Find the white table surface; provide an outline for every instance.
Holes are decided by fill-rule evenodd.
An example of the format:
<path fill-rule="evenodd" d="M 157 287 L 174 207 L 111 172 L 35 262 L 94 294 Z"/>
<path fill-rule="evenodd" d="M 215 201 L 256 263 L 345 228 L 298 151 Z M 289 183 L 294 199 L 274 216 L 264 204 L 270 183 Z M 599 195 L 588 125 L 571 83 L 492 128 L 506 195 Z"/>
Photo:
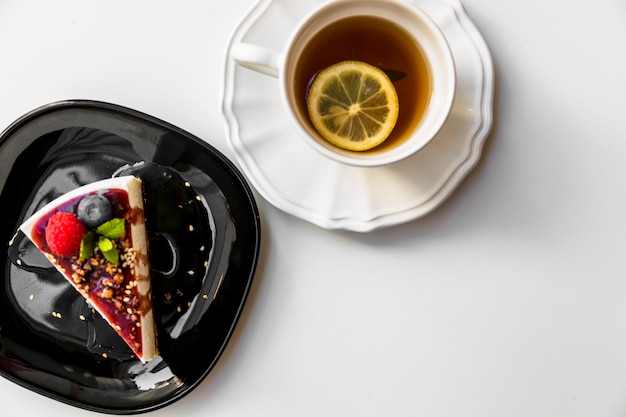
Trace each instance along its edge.
<path fill-rule="evenodd" d="M 626 415 L 626 47 L 626 3 L 622 0 L 519 1 L 465 0 L 466 9 L 490 47 L 496 70 L 495 123 L 479 165 L 442 206 L 422 220 L 366 234 L 325 230 L 279 211 L 259 197 L 264 236 L 260 264 L 242 319 L 218 365 L 198 388 L 177 403 L 149 414 L 155 416 L 324 416 L 605 417 Z M 210 1 L 84 0 L 43 1 L 1 0 L 0 5 L 0 131 L 28 110 L 59 99 L 80 98 L 113 102 L 159 117 L 204 139 L 232 158 L 227 142 L 220 99 L 225 48 L 231 32 L 255 0 Z M 63 417 L 96 415 L 41 396 L 0 378 L 1 415 Z"/>

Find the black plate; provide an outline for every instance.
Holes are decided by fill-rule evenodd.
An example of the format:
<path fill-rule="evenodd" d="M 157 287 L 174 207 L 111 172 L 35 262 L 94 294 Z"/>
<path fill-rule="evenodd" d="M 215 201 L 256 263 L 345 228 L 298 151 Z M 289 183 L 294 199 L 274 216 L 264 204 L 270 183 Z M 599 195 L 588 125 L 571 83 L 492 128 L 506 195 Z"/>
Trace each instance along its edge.
<path fill-rule="evenodd" d="M 260 221 L 254 198 L 242 175 L 221 153 L 201 140 L 169 124 L 136 111 L 107 103 L 88 101 L 63 101 L 38 108 L 9 126 L 0 136 L 0 205 L 2 212 L 0 234 L 6 247 L 21 223 L 46 202 L 80 185 L 111 177 L 123 166 L 138 163 L 137 176 L 148 175 L 143 179 L 157 204 L 153 208 L 160 216 L 149 231 L 151 262 L 153 266 L 153 290 L 160 356 L 145 364 L 128 355 L 99 316 L 91 315 L 87 305 L 51 266 L 28 255 L 27 243 L 15 244 L 31 264 L 29 269 L 12 264 L 7 248 L 0 250 L 0 373 L 10 380 L 36 392 L 78 407 L 111 414 L 133 414 L 157 409 L 178 400 L 197 386 L 216 364 L 236 325 L 250 288 L 258 260 L 260 241 Z M 189 200 L 195 221 L 203 223 L 190 228 L 188 220 L 168 211 L 176 199 L 172 195 Z M 177 181 L 189 182 L 197 198 L 177 194 L 167 186 Z M 194 229 L 195 239 L 176 238 L 175 234 L 182 228 Z M 190 245 L 202 245 L 202 256 L 191 255 Z M 164 176 L 154 178 L 159 171 Z"/>

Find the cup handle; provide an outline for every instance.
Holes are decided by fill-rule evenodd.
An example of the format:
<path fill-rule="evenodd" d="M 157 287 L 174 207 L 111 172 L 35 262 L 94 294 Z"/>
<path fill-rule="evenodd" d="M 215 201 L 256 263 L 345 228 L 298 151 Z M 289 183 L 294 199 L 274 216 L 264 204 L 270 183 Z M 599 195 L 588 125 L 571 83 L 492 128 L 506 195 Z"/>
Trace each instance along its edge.
<path fill-rule="evenodd" d="M 232 46 L 231 51 L 231 55 L 236 62 L 240 65 L 263 74 L 278 78 L 279 70 L 278 72 L 279 53 L 261 46 L 245 43 L 239 43 Z"/>

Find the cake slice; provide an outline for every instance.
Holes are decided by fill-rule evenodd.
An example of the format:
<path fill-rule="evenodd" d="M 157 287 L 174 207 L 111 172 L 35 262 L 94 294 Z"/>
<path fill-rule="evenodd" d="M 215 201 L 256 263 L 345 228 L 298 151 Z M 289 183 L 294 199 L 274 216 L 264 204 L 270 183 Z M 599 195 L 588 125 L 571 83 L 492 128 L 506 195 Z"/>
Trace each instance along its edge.
<path fill-rule="evenodd" d="M 23 223 L 20 227 L 22 231 L 70 283 L 109 324 L 132 350 L 142 362 L 150 361 L 156 354 L 155 324 L 152 305 L 147 233 L 145 223 L 141 180 L 133 176 L 123 176 L 91 183 L 64 194 L 44 206 Z"/>

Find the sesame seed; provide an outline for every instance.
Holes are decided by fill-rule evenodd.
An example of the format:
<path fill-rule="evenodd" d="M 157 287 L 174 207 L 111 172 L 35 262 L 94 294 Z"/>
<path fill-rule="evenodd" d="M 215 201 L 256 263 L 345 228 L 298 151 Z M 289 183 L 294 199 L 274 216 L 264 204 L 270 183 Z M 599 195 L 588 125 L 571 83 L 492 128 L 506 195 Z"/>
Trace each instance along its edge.
<path fill-rule="evenodd" d="M 201 201 L 201 196 L 197 195 L 199 196 L 196 196 L 196 200 Z"/>
<path fill-rule="evenodd" d="M 106 352 L 104 352 L 103 354 L 102 352 L 102 357 L 106 359 L 107 357 L 108 359 L 108 356 Z"/>
<path fill-rule="evenodd" d="M 86 320 L 85 316 L 81 314 L 79 317 L 80 320 L 84 321 Z"/>
<path fill-rule="evenodd" d="M 213 295 L 213 299 L 215 299 L 219 290 L 221 287 L 223 281 L 224 275 L 223 273 L 220 277 L 217 287 Z"/>
<path fill-rule="evenodd" d="M 189 230 L 191 233 L 194 229 L 194 226 L 193 225 L 189 225 Z"/>
<path fill-rule="evenodd" d="M 17 263 L 18 265 L 22 265 L 22 261 L 19 259 L 18 258 Z"/>
<path fill-rule="evenodd" d="M 206 294 L 204 294 L 203 293 L 202 298 L 207 299 L 210 297 Z"/>
<path fill-rule="evenodd" d="M 187 187 L 191 187 L 191 186 L 190 182 L 186 181 L 185 181 L 184 185 Z"/>
<path fill-rule="evenodd" d="M 30 294 L 29 299 L 32 300 L 36 297 L 35 296 L 34 294 Z"/>
<path fill-rule="evenodd" d="M 196 273 L 192 270 L 188 270 L 190 271 L 187 271 L 188 275 L 192 276 Z"/>

